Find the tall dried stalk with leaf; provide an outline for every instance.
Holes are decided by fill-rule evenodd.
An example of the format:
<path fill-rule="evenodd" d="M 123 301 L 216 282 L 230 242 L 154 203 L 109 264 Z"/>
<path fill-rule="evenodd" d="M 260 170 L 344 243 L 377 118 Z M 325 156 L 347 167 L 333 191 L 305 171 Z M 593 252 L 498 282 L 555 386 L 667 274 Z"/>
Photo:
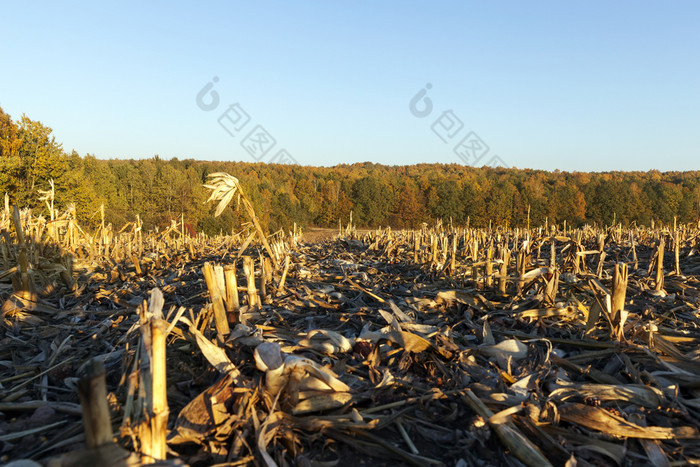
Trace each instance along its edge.
<path fill-rule="evenodd" d="M 628 266 L 624 263 L 616 263 L 614 269 L 612 293 L 611 306 L 611 318 L 612 322 L 616 327 L 616 334 L 618 341 L 623 339 L 624 326 L 628 313 L 625 309 L 626 292 L 628 281 Z"/>
<path fill-rule="evenodd" d="M 274 256 L 267 240 L 267 238 L 259 222 L 252 205 L 244 193 L 238 179 L 224 172 L 216 172 L 208 175 L 209 181 L 203 187 L 213 190 L 207 202 L 214 201 L 220 201 L 215 212 L 215 216 L 218 217 L 237 194 L 238 200 L 238 204 L 242 202 L 243 206 L 251 220 L 263 245 L 271 259 L 276 269 L 278 265 L 276 257 Z"/>
<path fill-rule="evenodd" d="M 40 194 L 39 199 L 40 201 L 44 201 L 50 214 L 49 234 L 52 240 L 56 240 L 56 234 L 54 222 L 55 218 L 54 202 L 55 198 L 55 188 L 53 179 L 49 180 L 50 190 L 37 190 Z"/>

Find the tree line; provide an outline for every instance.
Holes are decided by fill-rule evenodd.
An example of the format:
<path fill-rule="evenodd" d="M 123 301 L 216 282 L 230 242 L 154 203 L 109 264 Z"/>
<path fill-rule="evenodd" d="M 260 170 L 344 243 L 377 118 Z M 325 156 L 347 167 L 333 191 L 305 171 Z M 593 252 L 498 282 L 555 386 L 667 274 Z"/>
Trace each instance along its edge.
<path fill-rule="evenodd" d="M 11 203 L 47 214 L 46 205 L 39 200 L 39 190 L 47 190 L 51 179 L 55 184 L 55 205 L 63 209 L 74 202 L 79 222 L 88 227 L 98 226 L 100 205 L 105 205 L 105 220 L 118 228 L 140 216 L 146 229 L 165 226 L 181 216 L 196 230 L 212 234 L 240 229 L 246 219 L 240 211 L 228 210 L 219 218 L 213 218 L 213 205 L 205 203 L 209 192 L 202 186 L 208 173 L 223 171 L 238 177 L 260 218 L 262 224 L 271 230 L 290 229 L 293 223 L 303 226 L 337 227 L 339 222 L 347 223 L 352 213 L 354 223 L 361 227 L 391 226 L 397 228 L 413 228 L 440 220 L 458 225 L 485 226 L 490 224 L 509 226 L 540 225 L 546 222 L 578 226 L 586 224 L 610 225 L 614 223 L 650 225 L 652 221 L 665 223 L 698 221 L 700 214 L 700 172 L 570 172 L 462 166 L 458 164 L 422 164 L 407 166 L 387 166 L 368 162 L 327 167 L 296 166 L 275 164 L 165 159 L 158 156 L 140 160 L 98 159 L 91 155 L 80 156 L 74 151 L 67 153 L 52 135 L 52 129 L 23 115 L 17 122 L 0 108 L 0 195 L 8 192 Z"/>

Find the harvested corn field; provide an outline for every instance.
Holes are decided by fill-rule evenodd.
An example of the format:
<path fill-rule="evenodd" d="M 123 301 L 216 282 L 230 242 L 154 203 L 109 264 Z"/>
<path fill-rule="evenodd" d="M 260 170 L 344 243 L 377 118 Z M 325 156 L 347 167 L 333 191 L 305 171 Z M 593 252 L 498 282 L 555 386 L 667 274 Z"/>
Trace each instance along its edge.
<path fill-rule="evenodd" d="M 359 233 L 349 224 L 332 239 L 306 243 L 300 230 L 264 235 L 250 209 L 251 224 L 237 236 L 189 237 L 179 222 L 162 232 L 144 233 L 136 223 L 117 233 L 103 227 L 94 234 L 84 233 L 69 212 L 51 222 L 7 206 L 2 217 L 0 373 L 0 436 L 3 462 L 27 458 L 45 465 L 317 465 L 685 465 L 700 462 L 700 374 L 698 317 L 700 280 L 699 229 L 697 224 L 650 228 L 544 226 L 531 229 L 481 229 L 438 226 L 411 231 L 378 230 Z M 213 198 L 225 204 L 232 199 L 223 192 Z"/>

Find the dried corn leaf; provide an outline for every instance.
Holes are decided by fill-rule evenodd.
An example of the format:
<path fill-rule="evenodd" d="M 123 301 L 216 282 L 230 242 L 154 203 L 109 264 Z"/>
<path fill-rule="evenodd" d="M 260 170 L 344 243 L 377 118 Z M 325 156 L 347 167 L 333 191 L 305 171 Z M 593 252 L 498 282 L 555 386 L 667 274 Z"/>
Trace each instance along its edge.
<path fill-rule="evenodd" d="M 310 331 L 305 338 L 298 342 L 298 346 L 313 349 L 319 352 L 331 355 L 342 353 L 346 353 L 352 350 L 353 342 L 337 332 L 319 329 Z"/>
<path fill-rule="evenodd" d="M 293 414 L 298 415 L 335 409 L 342 407 L 352 400 L 352 395 L 346 392 L 336 392 L 334 393 L 320 393 L 300 401 L 292 410 Z"/>
<path fill-rule="evenodd" d="M 236 381 L 240 377 L 240 373 L 228 357 L 225 351 L 207 339 L 200 331 L 193 327 L 189 327 L 189 331 L 195 338 L 200 350 L 209 363 L 220 372 L 225 374 L 230 373 Z"/>
<path fill-rule="evenodd" d="M 614 443 L 582 434 L 572 431 L 550 425 L 543 425 L 542 429 L 552 436 L 561 437 L 571 444 L 575 445 L 577 450 L 587 450 L 599 453 L 614 461 L 617 465 L 622 465 L 627 453 L 626 445 Z"/>
<path fill-rule="evenodd" d="M 482 346 L 478 348 L 478 351 L 489 357 L 497 359 L 502 369 L 510 358 L 516 361 L 526 358 L 528 354 L 528 346 L 516 339 L 508 339 L 494 345 L 488 346 Z"/>
<path fill-rule="evenodd" d="M 515 456 L 526 465 L 532 467 L 543 467 L 552 465 L 549 461 L 535 445 L 527 438 L 509 421 L 503 421 L 499 423 L 491 423 L 492 428 L 494 429 L 505 446 L 512 451 Z M 467 390 L 461 399 L 482 417 L 489 421 L 494 415 L 471 391 Z"/>
<path fill-rule="evenodd" d="M 700 435 L 697 428 L 690 426 L 683 426 L 670 428 L 657 426 L 643 427 L 630 422 L 602 408 L 575 403 L 559 407 L 558 412 L 561 420 L 578 424 L 587 428 L 597 430 L 612 436 L 648 439 L 697 439 Z"/>
<path fill-rule="evenodd" d="M 176 419 L 175 425 L 168 435 L 167 443 L 172 444 L 194 443 L 199 444 L 205 443 L 207 437 L 213 435 L 216 431 L 230 416 L 226 407 L 231 405 L 231 400 L 234 395 L 233 387 L 234 383 L 231 374 L 226 374 L 216 383 L 197 396 L 181 410 Z"/>
<path fill-rule="evenodd" d="M 656 408 L 661 406 L 664 402 L 664 398 L 663 393 L 659 390 L 648 386 L 640 385 L 623 385 L 593 384 L 589 383 L 577 384 L 567 382 L 559 380 L 555 383 L 560 387 L 551 392 L 549 396 L 549 400 L 557 400 L 562 402 L 573 399 L 584 399 L 589 398 L 602 401 L 623 401 L 650 408 Z"/>

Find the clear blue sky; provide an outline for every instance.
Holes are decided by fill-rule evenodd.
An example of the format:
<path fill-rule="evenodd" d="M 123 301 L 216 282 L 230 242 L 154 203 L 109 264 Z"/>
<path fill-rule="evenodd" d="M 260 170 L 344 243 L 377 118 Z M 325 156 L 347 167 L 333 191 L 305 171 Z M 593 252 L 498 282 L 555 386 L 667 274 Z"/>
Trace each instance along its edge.
<path fill-rule="evenodd" d="M 258 124 L 278 142 L 262 160 L 267 160 L 282 148 L 303 165 L 329 165 L 367 161 L 392 165 L 425 162 L 462 163 L 452 149 L 461 137 L 473 130 L 491 150 L 476 166 L 497 154 L 508 166 L 583 171 L 700 169 L 700 1 L 554 2 L 334 2 L 28 2 L 3 2 L 0 15 L 0 106 L 17 120 L 23 113 L 53 128 L 64 149 L 105 158 L 177 157 L 210 160 L 254 160 L 239 143 Z M 251 117 L 249 123 L 231 137 L 216 120 L 235 102 Z M 430 127 L 448 109 L 463 122 L 463 128 L 447 145 Z M 409 102 L 428 82 L 433 86 L 426 94 L 434 106 L 431 115 L 418 119 L 409 110 Z M 219 106 L 208 112 L 196 105 L 196 94 L 216 76 Z"/>

